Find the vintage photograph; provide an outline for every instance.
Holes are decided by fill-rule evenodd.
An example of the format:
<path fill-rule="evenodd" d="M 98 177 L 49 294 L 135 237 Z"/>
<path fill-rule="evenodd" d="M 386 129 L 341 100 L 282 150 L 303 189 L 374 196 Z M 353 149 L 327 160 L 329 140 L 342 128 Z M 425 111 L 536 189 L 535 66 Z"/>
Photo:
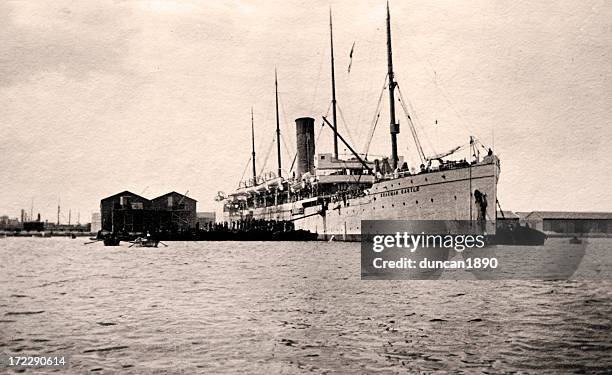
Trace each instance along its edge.
<path fill-rule="evenodd" d="M 612 157 L 612 3 L 603 0 L 522 2 L 501 0 L 473 1 L 121 0 L 87 1 L 8 0 L 0 2 L 0 328 L 0 374 L 612 374 Z"/>

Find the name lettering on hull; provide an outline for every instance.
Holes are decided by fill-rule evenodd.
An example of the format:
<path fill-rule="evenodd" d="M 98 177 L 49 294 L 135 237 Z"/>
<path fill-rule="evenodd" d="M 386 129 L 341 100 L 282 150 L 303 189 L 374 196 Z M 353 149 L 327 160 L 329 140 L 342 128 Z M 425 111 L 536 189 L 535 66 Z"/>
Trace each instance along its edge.
<path fill-rule="evenodd" d="M 420 190 L 418 185 L 414 187 L 409 187 L 396 190 L 388 192 L 382 193 L 381 192 L 381 197 L 393 196 L 396 195 L 410 193 L 417 192 Z"/>

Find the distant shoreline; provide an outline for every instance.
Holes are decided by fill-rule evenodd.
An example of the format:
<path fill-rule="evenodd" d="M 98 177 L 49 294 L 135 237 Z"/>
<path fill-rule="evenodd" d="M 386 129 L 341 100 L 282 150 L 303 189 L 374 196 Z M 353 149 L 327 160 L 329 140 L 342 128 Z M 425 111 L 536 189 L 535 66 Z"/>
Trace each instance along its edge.
<path fill-rule="evenodd" d="M 54 237 L 69 237 L 73 236 L 80 237 L 89 237 L 96 234 L 89 232 L 54 232 L 46 231 L 42 232 L 34 231 L 21 231 L 17 232 L 13 231 L 0 231 L 0 236 L 9 237 L 39 237 L 43 238 Z"/>
<path fill-rule="evenodd" d="M 33 231 L 27 232 L 22 231 L 18 232 L 10 231 L 0 231 L 0 237 L 38 237 L 42 238 L 59 237 L 70 237 L 73 235 L 77 237 L 88 237 L 95 236 L 97 233 L 89 232 L 37 232 Z M 570 238 L 574 237 L 581 238 L 612 238 L 612 234 L 600 233 L 563 233 L 545 232 L 549 238 Z"/>

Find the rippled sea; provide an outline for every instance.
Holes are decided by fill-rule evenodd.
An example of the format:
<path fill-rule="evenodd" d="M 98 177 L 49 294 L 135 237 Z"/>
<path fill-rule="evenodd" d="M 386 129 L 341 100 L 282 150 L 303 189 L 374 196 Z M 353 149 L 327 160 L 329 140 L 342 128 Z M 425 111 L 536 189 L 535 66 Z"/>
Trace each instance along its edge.
<path fill-rule="evenodd" d="M 151 248 L 105 247 L 100 243 L 84 246 L 83 239 L 45 238 L 0 238 L 0 353 L 21 354 L 68 354 L 70 366 L 56 371 L 71 374 L 299 374 L 510 373 L 612 373 L 612 281 L 360 281 L 360 245 L 356 243 L 171 242 L 168 247 Z M 612 251 L 612 240 L 592 240 L 593 246 Z M 44 373 L 43 369 L 27 369 L 25 373 Z"/>

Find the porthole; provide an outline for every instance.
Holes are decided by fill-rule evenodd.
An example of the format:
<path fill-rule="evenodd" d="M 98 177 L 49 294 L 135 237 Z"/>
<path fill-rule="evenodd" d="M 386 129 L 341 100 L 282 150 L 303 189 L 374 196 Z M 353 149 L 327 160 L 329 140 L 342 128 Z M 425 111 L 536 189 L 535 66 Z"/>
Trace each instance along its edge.
<path fill-rule="evenodd" d="M 417 199 L 415 203 L 418 204 L 419 203 Z"/>
<path fill-rule="evenodd" d="M 406 204 L 406 202 L 403 202 L 404 207 Z"/>
<path fill-rule="evenodd" d="M 426 183 L 428 180 L 428 178 L 425 178 Z"/>
<path fill-rule="evenodd" d="M 457 196 L 455 194 L 454 199 L 457 200 Z"/>
<path fill-rule="evenodd" d="M 432 204 L 434 201 L 434 199 L 432 197 L 431 200 Z"/>

